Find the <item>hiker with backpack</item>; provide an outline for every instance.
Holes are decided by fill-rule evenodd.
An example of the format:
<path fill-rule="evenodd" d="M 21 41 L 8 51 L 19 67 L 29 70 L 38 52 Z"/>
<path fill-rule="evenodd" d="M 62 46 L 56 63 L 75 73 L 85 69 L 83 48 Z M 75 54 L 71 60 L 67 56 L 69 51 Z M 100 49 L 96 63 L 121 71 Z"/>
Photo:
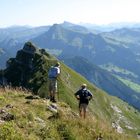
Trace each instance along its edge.
<path fill-rule="evenodd" d="M 80 88 L 75 94 L 75 98 L 76 97 L 78 101 L 79 99 L 79 114 L 81 118 L 82 116 L 85 120 L 86 117 L 87 107 L 89 103 L 89 102 L 92 98 L 93 96 L 91 92 L 87 89 L 87 85 L 86 84 L 82 84 L 81 86 L 81 90 Z"/>
<path fill-rule="evenodd" d="M 56 98 L 57 88 L 57 79 L 60 73 L 60 63 L 58 62 L 54 65 L 56 66 L 51 66 L 51 68 L 50 68 L 48 73 L 49 81 L 49 91 L 50 101 L 55 102 L 56 102 Z"/>

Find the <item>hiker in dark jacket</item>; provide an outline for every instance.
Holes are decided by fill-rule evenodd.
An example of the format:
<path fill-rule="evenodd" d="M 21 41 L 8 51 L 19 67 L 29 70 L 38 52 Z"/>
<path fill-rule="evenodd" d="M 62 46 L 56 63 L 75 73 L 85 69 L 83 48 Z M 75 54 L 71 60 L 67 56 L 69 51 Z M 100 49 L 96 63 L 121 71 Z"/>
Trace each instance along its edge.
<path fill-rule="evenodd" d="M 76 97 L 78 101 L 79 99 L 79 113 L 80 117 L 86 118 L 86 114 L 87 108 L 88 105 L 90 100 L 91 100 L 93 96 L 91 92 L 89 90 L 88 91 L 86 87 L 88 86 L 86 84 L 82 84 L 80 91 L 79 89 L 75 94 L 75 98 Z"/>
<path fill-rule="evenodd" d="M 55 102 L 56 102 L 56 98 L 57 88 L 57 79 L 60 74 L 60 63 L 58 62 L 54 65 L 56 66 L 52 66 L 49 70 L 48 74 L 49 80 L 49 89 L 50 97 L 50 101 Z"/>

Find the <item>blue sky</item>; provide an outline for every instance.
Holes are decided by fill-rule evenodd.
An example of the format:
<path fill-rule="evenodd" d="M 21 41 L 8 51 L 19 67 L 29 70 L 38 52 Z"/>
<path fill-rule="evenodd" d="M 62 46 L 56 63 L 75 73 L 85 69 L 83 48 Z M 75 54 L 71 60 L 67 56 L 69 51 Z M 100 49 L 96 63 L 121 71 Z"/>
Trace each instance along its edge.
<path fill-rule="evenodd" d="M 140 4 L 140 0 L 0 0 L 0 27 L 4 27 L 14 25 L 30 25 L 34 26 L 47 25 L 51 25 L 54 23 L 61 23 L 64 21 L 68 21 L 74 23 L 78 23 L 82 22 L 87 23 L 101 24 L 105 24 L 117 22 L 140 22 L 140 7 L 139 9 Z"/>

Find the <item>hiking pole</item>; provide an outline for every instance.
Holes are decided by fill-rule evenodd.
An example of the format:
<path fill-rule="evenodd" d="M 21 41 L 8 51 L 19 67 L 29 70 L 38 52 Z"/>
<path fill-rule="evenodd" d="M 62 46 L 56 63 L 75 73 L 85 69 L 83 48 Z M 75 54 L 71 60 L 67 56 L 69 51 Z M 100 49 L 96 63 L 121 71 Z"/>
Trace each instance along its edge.
<path fill-rule="evenodd" d="M 59 91 L 57 91 L 57 96 L 59 102 Z"/>
<path fill-rule="evenodd" d="M 57 90 L 57 97 L 59 102 L 59 88 L 58 88 L 58 90 Z M 58 81 L 60 81 L 60 78 L 58 78 Z M 58 87 L 59 87 L 59 86 Z"/>

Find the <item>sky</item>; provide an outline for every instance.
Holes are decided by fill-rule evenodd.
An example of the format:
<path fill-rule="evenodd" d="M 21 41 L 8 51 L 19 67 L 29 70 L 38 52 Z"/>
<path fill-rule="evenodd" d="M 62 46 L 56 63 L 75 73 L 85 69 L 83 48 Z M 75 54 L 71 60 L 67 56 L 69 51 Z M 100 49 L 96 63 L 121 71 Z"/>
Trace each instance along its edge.
<path fill-rule="evenodd" d="M 15 25 L 27 25 L 34 26 L 51 25 L 55 23 L 61 23 L 65 21 L 71 22 L 76 24 L 81 22 L 84 23 L 101 24 L 105 24 L 123 22 L 140 22 L 140 0 L 0 0 L 0 27 L 5 27 Z"/>

